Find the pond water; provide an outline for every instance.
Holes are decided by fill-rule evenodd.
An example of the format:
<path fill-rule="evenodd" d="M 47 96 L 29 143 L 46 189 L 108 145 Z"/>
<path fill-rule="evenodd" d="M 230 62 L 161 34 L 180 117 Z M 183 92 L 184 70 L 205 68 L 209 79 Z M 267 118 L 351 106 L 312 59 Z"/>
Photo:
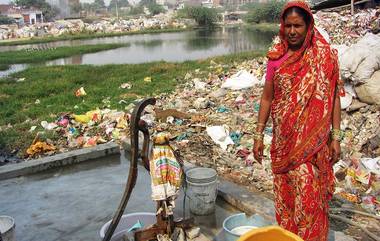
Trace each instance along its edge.
<path fill-rule="evenodd" d="M 128 46 L 115 49 L 80 55 L 63 58 L 38 64 L 50 66 L 52 65 L 83 64 L 97 65 L 112 64 L 133 64 L 164 60 L 164 61 L 177 62 L 200 59 L 228 54 L 250 51 L 265 51 L 276 33 L 275 32 L 254 30 L 246 27 L 224 27 L 211 30 L 200 29 L 190 31 L 171 33 L 142 34 L 82 40 L 59 41 L 50 43 L 15 46 L 1 46 L 0 51 L 17 50 L 29 48 L 35 48 L 44 49 L 65 46 L 92 45 L 96 44 L 119 43 L 126 43 Z M 10 70 L 6 71 L 0 72 L 0 77 L 26 68 L 31 65 L 25 64 L 20 65 L 13 65 Z"/>

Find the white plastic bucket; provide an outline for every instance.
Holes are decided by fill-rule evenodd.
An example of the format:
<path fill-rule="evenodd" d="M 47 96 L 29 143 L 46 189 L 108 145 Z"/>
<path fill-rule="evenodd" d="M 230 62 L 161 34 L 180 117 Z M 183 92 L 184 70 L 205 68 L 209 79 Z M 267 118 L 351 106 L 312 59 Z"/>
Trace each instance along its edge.
<path fill-rule="evenodd" d="M 121 217 L 120 221 L 117 226 L 113 235 L 112 236 L 111 241 L 118 241 L 123 240 L 123 235 L 128 232 L 129 229 L 135 224 L 139 221 L 141 222 L 143 226 L 142 228 L 145 228 L 155 223 L 156 223 L 156 215 L 155 213 L 145 212 L 137 212 L 135 213 L 125 214 Z M 100 237 L 103 239 L 108 228 L 112 220 L 111 220 L 102 226 L 102 227 L 100 231 Z"/>
<path fill-rule="evenodd" d="M 1 237 L 3 241 L 16 241 L 15 236 L 15 222 L 13 218 L 9 216 L 0 216 L 0 229 Z"/>
<path fill-rule="evenodd" d="M 209 215 L 215 211 L 215 203 L 217 195 L 217 174 L 215 170 L 211 168 L 196 167 L 189 170 L 186 173 L 187 192 L 186 194 L 189 198 L 189 202 L 190 210 L 193 214 L 200 215 Z"/>

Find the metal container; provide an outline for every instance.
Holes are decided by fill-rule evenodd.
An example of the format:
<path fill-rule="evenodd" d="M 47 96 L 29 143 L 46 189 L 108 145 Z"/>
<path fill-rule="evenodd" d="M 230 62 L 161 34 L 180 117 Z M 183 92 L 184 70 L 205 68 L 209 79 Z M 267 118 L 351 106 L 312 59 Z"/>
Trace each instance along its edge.
<path fill-rule="evenodd" d="M 253 229 L 266 226 L 271 225 L 271 223 L 260 216 L 258 215 L 254 215 L 250 217 L 248 216 L 244 213 L 238 213 L 240 214 L 235 214 L 226 218 L 223 223 L 223 228 L 224 236 L 226 241 L 235 241 L 237 240 L 243 235 L 247 232 Z"/>
<path fill-rule="evenodd" d="M 16 241 L 15 236 L 15 222 L 13 218 L 9 216 L 0 216 L 0 229 L 1 237 L 3 241 Z"/>

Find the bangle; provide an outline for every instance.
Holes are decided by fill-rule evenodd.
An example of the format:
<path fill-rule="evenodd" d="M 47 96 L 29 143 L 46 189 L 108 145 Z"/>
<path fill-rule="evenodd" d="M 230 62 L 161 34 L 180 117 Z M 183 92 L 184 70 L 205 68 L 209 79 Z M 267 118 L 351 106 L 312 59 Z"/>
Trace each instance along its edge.
<path fill-rule="evenodd" d="M 332 129 L 331 132 L 331 139 L 340 142 L 344 139 L 345 134 L 344 131 L 343 131 L 339 129 Z"/>
<path fill-rule="evenodd" d="M 259 127 L 260 126 L 265 127 L 267 125 L 263 123 L 258 123 L 255 125 Z"/>
<path fill-rule="evenodd" d="M 263 141 L 264 137 L 264 134 L 262 133 L 255 133 L 254 132 L 253 137 L 254 140 Z"/>

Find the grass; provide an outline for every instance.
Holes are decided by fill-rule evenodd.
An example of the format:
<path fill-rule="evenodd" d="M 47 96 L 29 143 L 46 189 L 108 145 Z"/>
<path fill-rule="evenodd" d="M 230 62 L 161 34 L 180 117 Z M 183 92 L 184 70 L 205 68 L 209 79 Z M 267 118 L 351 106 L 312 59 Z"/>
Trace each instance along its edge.
<path fill-rule="evenodd" d="M 88 45 L 68 47 L 60 47 L 52 49 L 42 50 L 24 50 L 14 51 L 0 52 L 0 62 L 3 65 L 7 65 L 21 63 L 35 63 L 42 62 L 59 58 L 63 58 L 81 54 L 97 52 L 112 49 L 119 48 L 125 46 L 129 46 L 126 44 L 99 44 L 95 45 Z"/>
<path fill-rule="evenodd" d="M 11 67 L 7 64 L 0 64 L 0 71 L 4 71 L 9 69 Z"/>
<path fill-rule="evenodd" d="M 279 24 L 275 23 L 259 23 L 257 24 L 246 24 L 245 26 L 250 29 L 255 30 L 261 31 L 264 32 L 278 32 L 279 30 Z"/>
<path fill-rule="evenodd" d="M 109 101 L 109 108 L 123 110 L 127 104 L 140 97 L 155 96 L 161 93 L 173 91 L 188 72 L 196 69 L 207 70 L 212 59 L 218 63 L 232 63 L 254 58 L 264 54 L 255 52 L 242 53 L 218 57 L 197 61 L 188 61 L 181 63 L 158 62 L 141 64 L 109 65 L 99 66 L 81 65 L 41 67 L 33 67 L 0 80 L 0 128 L 0 148 L 9 151 L 19 149 L 19 153 L 23 153 L 33 140 L 33 136 L 28 131 L 32 125 L 37 125 L 44 120 L 51 121 L 56 120 L 60 113 L 67 112 L 78 114 L 98 108 L 108 107 L 104 100 Z M 82 86 L 88 94 L 83 97 L 75 97 L 74 92 Z M 131 89 L 121 89 L 120 85 L 126 82 L 133 84 Z M 152 82 L 144 82 L 144 78 L 148 76 L 152 78 Z M 14 81 L 21 78 L 26 78 L 21 82 Z M 7 124 L 12 124 L 12 128 L 6 128 Z M 125 103 L 118 104 L 123 99 Z"/>
<path fill-rule="evenodd" d="M 34 37 L 29 39 L 23 40 L 12 40 L 0 41 L 0 46 L 9 46 L 29 44 L 46 43 L 59 41 L 72 40 L 89 39 L 96 38 L 113 37 L 129 35 L 141 34 L 154 33 L 175 32 L 179 32 L 191 30 L 191 28 L 185 28 L 187 29 L 179 28 L 166 28 L 162 29 L 149 29 L 138 31 L 125 32 L 115 33 L 86 33 L 70 34 L 66 34 L 59 36 L 38 37 Z"/>

